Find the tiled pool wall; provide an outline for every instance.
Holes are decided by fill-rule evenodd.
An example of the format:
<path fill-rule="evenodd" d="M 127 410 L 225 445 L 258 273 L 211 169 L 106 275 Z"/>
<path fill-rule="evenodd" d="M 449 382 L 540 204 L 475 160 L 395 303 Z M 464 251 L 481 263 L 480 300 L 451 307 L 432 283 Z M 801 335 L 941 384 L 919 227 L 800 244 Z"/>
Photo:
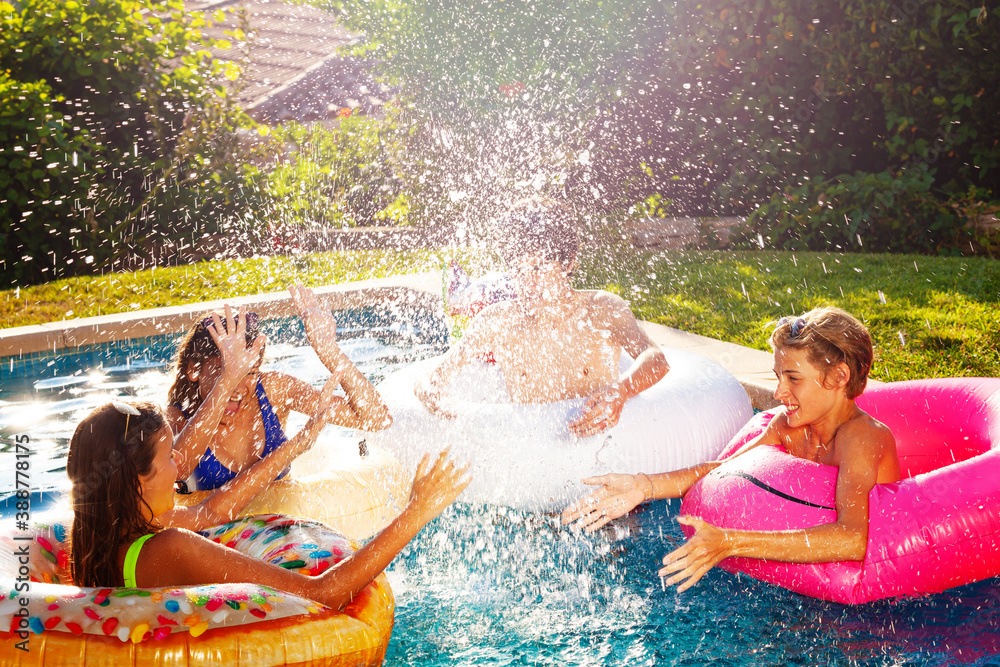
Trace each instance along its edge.
<path fill-rule="evenodd" d="M 127 366 L 138 361 L 167 363 L 172 360 L 177 343 L 186 332 L 175 332 L 159 335 L 119 340 L 102 343 L 0 357 L 0 389 L 12 388 L 30 381 L 65 376 L 79 375 L 111 367 Z M 396 340 L 409 340 L 434 343 L 447 341 L 448 332 L 444 321 L 431 312 L 415 308 L 402 309 L 385 306 L 372 306 L 337 310 L 338 336 L 346 339 L 369 335 Z M 271 343 L 305 344 L 306 338 L 301 320 L 297 316 L 266 319 L 261 322 L 261 330 Z"/>

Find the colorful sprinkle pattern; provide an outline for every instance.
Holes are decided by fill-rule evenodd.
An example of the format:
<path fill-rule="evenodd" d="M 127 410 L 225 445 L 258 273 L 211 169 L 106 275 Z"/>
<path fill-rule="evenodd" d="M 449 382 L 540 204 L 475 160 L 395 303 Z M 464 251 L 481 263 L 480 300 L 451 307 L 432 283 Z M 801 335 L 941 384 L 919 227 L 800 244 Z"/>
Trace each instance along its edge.
<path fill-rule="evenodd" d="M 212 628 L 240 625 L 298 615 L 314 614 L 326 609 L 320 603 L 255 584 L 225 584 L 180 588 L 80 588 L 70 585 L 69 558 L 65 542 L 69 531 L 69 521 L 35 525 L 32 532 L 0 533 L 0 587 L 4 594 L 0 602 L 0 629 L 16 631 L 19 620 L 12 615 L 20 608 L 19 597 L 29 598 L 28 628 L 36 634 L 52 631 L 115 636 L 124 641 L 160 640 L 175 632 L 187 632 L 196 637 Z M 354 553 L 356 546 L 349 539 L 317 522 L 279 515 L 260 515 L 241 519 L 201 531 L 205 537 L 253 557 L 313 576 Z M 20 566 L 14 554 L 28 543 L 30 591 L 16 591 L 14 581 Z"/>

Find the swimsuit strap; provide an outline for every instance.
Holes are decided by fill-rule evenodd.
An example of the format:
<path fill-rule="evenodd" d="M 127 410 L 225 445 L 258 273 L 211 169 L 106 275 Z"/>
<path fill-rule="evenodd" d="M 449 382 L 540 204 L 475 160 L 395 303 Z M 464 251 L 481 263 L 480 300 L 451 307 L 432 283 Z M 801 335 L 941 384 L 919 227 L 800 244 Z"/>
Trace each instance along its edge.
<path fill-rule="evenodd" d="M 138 557 L 143 545 L 149 538 L 153 537 L 154 533 L 149 533 L 138 538 L 130 545 L 126 553 L 123 568 L 124 587 L 129 588 L 136 588 L 135 571 Z"/>
<path fill-rule="evenodd" d="M 264 447 L 261 458 L 266 456 L 275 449 L 285 442 L 287 438 L 283 430 L 279 419 L 272 407 L 264 389 L 262 381 L 259 377 L 255 390 L 260 408 L 262 420 L 264 428 L 265 440 Z"/>
<path fill-rule="evenodd" d="M 214 489 L 219 487 L 238 475 L 219 461 L 214 454 L 211 447 L 207 447 L 205 452 L 200 456 L 197 464 L 192 472 L 192 476 L 199 490 Z M 262 383 L 259 377 L 255 389 L 255 393 L 259 404 L 264 430 L 265 442 L 260 457 L 263 458 L 283 444 L 287 439 L 280 422 L 267 396 Z M 282 479 L 288 472 L 287 468 L 275 479 Z"/>
<path fill-rule="evenodd" d="M 194 413 L 195 412 L 190 412 L 184 409 L 184 407 L 180 403 L 171 404 L 172 407 L 176 407 L 181 413 L 185 420 L 190 420 Z"/>

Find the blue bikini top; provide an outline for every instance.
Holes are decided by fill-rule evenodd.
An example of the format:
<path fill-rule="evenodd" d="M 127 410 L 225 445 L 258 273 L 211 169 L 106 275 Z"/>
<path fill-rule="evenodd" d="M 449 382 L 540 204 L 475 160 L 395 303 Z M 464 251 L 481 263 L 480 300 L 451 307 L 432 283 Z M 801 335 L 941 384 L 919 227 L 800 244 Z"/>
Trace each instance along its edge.
<path fill-rule="evenodd" d="M 191 476 L 199 490 L 205 490 L 218 488 L 238 475 L 220 462 L 209 447 L 201 457 Z M 280 422 L 267 397 L 262 382 L 258 379 L 255 390 L 256 395 L 260 408 L 264 429 L 265 442 L 261 458 L 265 457 L 284 443 L 287 439 Z M 190 419 L 190 415 L 178 405 L 186 419 Z M 280 479 L 288 473 L 287 467 L 276 479 Z"/>

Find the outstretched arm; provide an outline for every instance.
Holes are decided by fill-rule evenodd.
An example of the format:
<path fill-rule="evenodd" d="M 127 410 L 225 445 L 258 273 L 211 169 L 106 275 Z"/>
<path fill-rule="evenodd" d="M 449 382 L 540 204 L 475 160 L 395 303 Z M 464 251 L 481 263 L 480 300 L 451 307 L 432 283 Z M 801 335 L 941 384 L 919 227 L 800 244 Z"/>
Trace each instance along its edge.
<path fill-rule="evenodd" d="M 336 323 L 329 308 L 321 305 L 311 289 L 295 284 L 289 291 L 302 319 L 306 333 L 311 345 L 324 365 L 334 374 L 344 369 L 342 384 L 345 391 L 347 404 L 354 417 L 333 422 L 339 425 L 372 431 L 384 429 L 391 425 L 391 415 L 380 394 L 341 349 L 336 338 Z M 337 415 L 331 414 L 331 418 L 338 419 Z"/>
<path fill-rule="evenodd" d="M 682 497 L 699 480 L 720 466 L 725 461 L 715 460 L 672 472 L 657 474 L 611 474 L 582 479 L 582 483 L 599 487 L 564 510 L 562 514 L 562 522 L 592 533 L 612 520 L 623 516 L 640 504 L 650 500 Z M 783 422 L 783 414 L 771 420 L 764 432 L 743 445 L 726 460 L 737 457 L 762 444 L 780 444 L 777 425 Z"/>
<path fill-rule="evenodd" d="M 241 308 L 239 319 L 234 322 L 231 308 L 227 303 L 224 308 L 226 321 L 224 326 L 221 318 L 213 313 L 213 325 L 207 329 L 220 351 L 222 363 L 222 372 L 209 392 L 190 420 L 185 420 L 176 407 L 171 406 L 167 411 L 173 427 L 182 425 L 174 445 L 178 455 L 179 478 L 184 479 L 190 475 L 198 460 L 211 443 L 222 417 L 227 402 L 238 384 L 253 370 L 260 358 L 266 340 L 262 334 L 248 348 L 245 336 L 245 319 Z M 187 373 L 190 369 L 178 368 L 177 373 Z"/>
<path fill-rule="evenodd" d="M 670 369 L 664 354 L 642 329 L 626 303 L 620 297 L 606 292 L 600 292 L 594 299 L 591 309 L 596 325 L 611 332 L 611 342 L 628 353 L 635 361 L 615 384 L 600 389 L 589 396 L 584 407 L 583 415 L 569 426 L 571 432 L 579 438 L 597 434 L 617 424 L 622 410 L 627 400 L 652 386 L 666 375 Z"/>
<path fill-rule="evenodd" d="M 584 484 L 601 486 L 563 511 L 561 518 L 563 524 L 571 524 L 588 532 L 594 532 L 612 520 L 623 516 L 640 504 L 649 500 L 681 497 L 693 484 L 719 466 L 721 461 L 713 461 L 673 472 L 658 474 L 611 474 L 581 479 Z"/>
<path fill-rule="evenodd" d="M 658 572 L 668 585 L 679 584 L 678 591 L 689 589 L 710 569 L 727 557 L 738 556 L 792 562 L 862 561 L 867 549 L 869 493 L 877 481 L 879 463 L 887 447 L 894 447 L 894 441 L 887 429 L 873 429 L 860 424 L 851 424 L 841 428 L 836 445 L 840 454 L 836 491 L 837 521 L 801 530 L 773 531 L 745 531 L 720 529 L 695 517 L 679 517 L 678 521 L 695 528 L 695 532 L 685 544 L 663 558 L 664 567 Z"/>
<path fill-rule="evenodd" d="M 328 380 L 320 394 L 318 404 L 311 418 L 298 433 L 264 458 L 256 462 L 219 488 L 197 505 L 186 507 L 178 507 L 158 517 L 164 527 L 183 528 L 194 531 L 227 522 L 237 517 L 250 501 L 265 488 L 300 455 L 311 447 L 328 421 L 326 414 L 334 402 L 334 392 L 340 383 L 340 378 L 336 374 Z"/>
<path fill-rule="evenodd" d="M 452 503 L 468 484 L 467 467 L 456 468 L 442 453 L 431 466 L 426 455 L 418 469 L 409 503 L 394 521 L 356 553 L 318 576 L 312 577 L 252 558 L 187 530 L 169 529 L 157 534 L 149 540 L 139 556 L 137 567 L 137 584 L 142 587 L 185 586 L 218 583 L 253 582 L 313 599 L 334 609 L 342 608 L 383 570 L 420 529 Z"/>

